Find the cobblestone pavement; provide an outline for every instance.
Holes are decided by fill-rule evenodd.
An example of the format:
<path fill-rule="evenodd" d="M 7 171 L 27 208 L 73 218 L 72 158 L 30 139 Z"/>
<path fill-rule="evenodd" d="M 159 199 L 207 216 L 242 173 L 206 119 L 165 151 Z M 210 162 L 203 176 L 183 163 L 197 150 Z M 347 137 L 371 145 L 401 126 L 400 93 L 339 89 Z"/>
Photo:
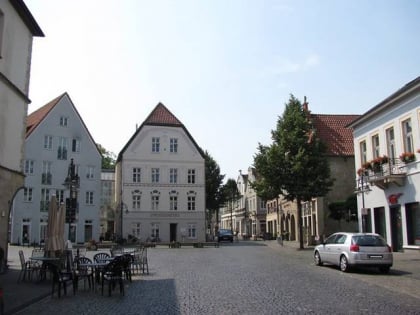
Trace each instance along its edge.
<path fill-rule="evenodd" d="M 111 296 L 101 296 L 100 291 L 93 292 L 81 289 L 74 297 L 71 293 L 60 299 L 48 297 L 22 310 L 19 314 L 155 314 L 314 314 L 420 314 L 420 296 L 388 287 L 381 282 L 403 283 L 407 278 L 414 281 L 419 289 L 420 280 L 413 277 L 407 277 L 407 273 L 381 275 L 375 271 L 364 271 L 356 273 L 343 273 L 332 267 L 317 267 L 312 263 L 312 250 L 298 251 L 294 248 L 280 246 L 274 242 L 255 242 L 224 243 L 220 248 L 182 248 L 178 249 L 156 248 L 149 250 L 150 274 L 134 278 L 132 283 L 126 285 L 126 295 L 121 297 L 117 289 Z"/>

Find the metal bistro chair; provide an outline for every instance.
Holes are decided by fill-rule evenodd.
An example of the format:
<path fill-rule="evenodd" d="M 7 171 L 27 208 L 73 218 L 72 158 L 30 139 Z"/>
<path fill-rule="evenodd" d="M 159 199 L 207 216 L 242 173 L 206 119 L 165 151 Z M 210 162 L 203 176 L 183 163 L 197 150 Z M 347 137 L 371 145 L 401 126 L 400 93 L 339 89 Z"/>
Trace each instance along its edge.
<path fill-rule="evenodd" d="M 147 249 L 146 247 L 142 247 L 136 249 L 133 255 L 132 267 L 132 271 L 138 273 L 141 271 L 144 275 L 145 271 L 148 275 L 149 273 L 148 264 L 147 253 Z"/>
<path fill-rule="evenodd" d="M 103 296 L 105 282 L 108 282 L 108 295 L 111 296 L 111 291 L 115 287 L 117 283 L 119 284 L 120 294 L 124 295 L 124 277 L 123 273 L 124 267 L 124 258 L 121 256 L 117 257 L 104 267 L 101 284 L 102 287 L 101 292 Z"/>
<path fill-rule="evenodd" d="M 31 260 L 25 260 L 24 254 L 22 250 L 19 250 L 19 255 L 21 266 L 21 270 L 19 274 L 17 282 L 20 282 L 21 280 L 25 281 L 26 277 L 30 280 L 32 279 L 32 274 L 34 273 L 38 273 L 40 269 L 40 265 L 38 263 L 30 261 Z"/>
<path fill-rule="evenodd" d="M 47 263 L 48 267 L 48 268 L 52 274 L 52 298 L 54 295 L 56 285 L 58 288 L 58 298 L 62 297 L 61 296 L 61 289 L 62 287 L 65 295 L 67 294 L 67 283 L 72 283 L 73 287 L 73 293 L 75 296 L 76 292 L 77 284 L 75 283 L 75 279 L 76 279 L 72 273 L 66 271 L 62 271 L 60 267 L 60 264 L 50 263 L 51 262 Z"/>
<path fill-rule="evenodd" d="M 102 263 L 109 260 L 111 257 L 108 253 L 102 252 L 98 253 L 93 256 L 93 261 L 96 263 Z M 100 267 L 98 265 L 95 269 L 95 274 L 97 283 L 99 283 L 103 269 L 103 268 Z"/>
<path fill-rule="evenodd" d="M 79 257 L 75 259 L 75 267 L 76 267 L 74 272 L 75 276 L 75 279 L 76 289 L 78 289 L 78 284 L 79 280 L 83 279 L 84 281 L 84 290 L 86 287 L 86 280 L 88 280 L 89 289 L 93 289 L 94 287 L 94 269 L 92 265 L 92 260 L 86 257 Z"/>

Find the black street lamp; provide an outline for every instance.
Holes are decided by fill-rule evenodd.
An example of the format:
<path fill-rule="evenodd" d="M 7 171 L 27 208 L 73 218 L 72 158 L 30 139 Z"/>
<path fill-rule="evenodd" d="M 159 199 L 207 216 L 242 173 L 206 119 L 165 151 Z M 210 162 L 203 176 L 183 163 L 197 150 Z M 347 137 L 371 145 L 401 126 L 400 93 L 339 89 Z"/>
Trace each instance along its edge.
<path fill-rule="evenodd" d="M 76 214 L 78 206 L 77 199 L 78 190 L 80 186 L 80 178 L 76 172 L 74 162 L 72 157 L 68 169 L 68 173 L 63 184 L 66 188 L 70 190 L 69 197 L 70 198 L 66 198 L 66 221 L 69 225 L 68 230 L 68 239 L 71 240 L 71 224 L 76 221 Z"/>
<path fill-rule="evenodd" d="M 355 192 L 359 195 L 360 193 L 362 197 L 362 207 L 361 211 L 362 219 L 362 232 L 366 232 L 366 220 L 367 210 L 365 207 L 365 200 L 364 195 L 370 192 L 372 190 L 371 189 L 366 179 L 366 176 L 362 173 L 359 177 L 357 181 L 357 187 Z"/>

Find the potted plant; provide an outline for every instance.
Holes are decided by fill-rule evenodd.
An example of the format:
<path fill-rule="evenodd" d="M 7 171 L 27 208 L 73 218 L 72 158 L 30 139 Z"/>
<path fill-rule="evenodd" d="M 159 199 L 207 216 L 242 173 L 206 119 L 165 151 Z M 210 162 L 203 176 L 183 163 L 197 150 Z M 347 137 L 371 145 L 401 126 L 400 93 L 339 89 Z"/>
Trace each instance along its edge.
<path fill-rule="evenodd" d="M 415 161 L 416 158 L 414 153 L 412 152 L 403 152 L 399 157 L 401 161 L 405 163 L 409 163 Z"/>
<path fill-rule="evenodd" d="M 366 162 L 362 165 L 363 169 L 368 170 L 372 170 L 372 166 L 371 162 L 367 161 L 369 162 Z"/>

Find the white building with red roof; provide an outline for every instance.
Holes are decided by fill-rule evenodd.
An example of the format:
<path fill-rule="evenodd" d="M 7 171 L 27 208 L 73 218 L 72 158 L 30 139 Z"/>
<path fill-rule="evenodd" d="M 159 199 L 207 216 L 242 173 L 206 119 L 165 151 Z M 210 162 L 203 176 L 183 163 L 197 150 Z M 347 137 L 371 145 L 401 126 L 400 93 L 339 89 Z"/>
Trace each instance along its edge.
<path fill-rule="evenodd" d="M 116 215 L 116 233 L 126 239 L 133 236 L 142 241 L 152 240 L 159 240 L 163 242 L 200 242 L 205 241 L 205 162 L 203 152 L 186 128 L 163 104 L 159 103 L 136 131 L 118 155 L 116 167 L 116 199 L 118 207 Z"/>
<path fill-rule="evenodd" d="M 11 243 L 16 244 L 30 243 L 40 244 L 45 243 L 48 220 L 48 208 L 51 197 L 55 195 L 60 203 L 64 204 L 69 196 L 69 188 L 63 185 L 68 174 L 69 166 L 72 160 L 76 171 L 80 179 L 77 191 L 77 205 L 75 221 L 66 225 L 64 239 L 69 239 L 74 243 L 84 243 L 93 239 L 98 240 L 99 236 L 99 221 L 101 186 L 100 188 L 101 172 L 101 155 L 92 137 L 68 94 L 64 93 L 51 101 L 28 116 L 25 143 L 25 157 L 23 165 L 25 176 L 25 187 L 17 194 L 13 209 L 11 228 Z"/>
<path fill-rule="evenodd" d="M 354 146 L 356 161 L 356 168 L 353 177 L 357 179 L 358 186 L 359 224 L 361 231 L 374 232 L 382 235 L 392 247 L 395 252 L 410 248 L 420 249 L 420 127 L 420 77 L 417 77 L 392 94 L 365 113 L 350 125 L 354 130 Z"/>

